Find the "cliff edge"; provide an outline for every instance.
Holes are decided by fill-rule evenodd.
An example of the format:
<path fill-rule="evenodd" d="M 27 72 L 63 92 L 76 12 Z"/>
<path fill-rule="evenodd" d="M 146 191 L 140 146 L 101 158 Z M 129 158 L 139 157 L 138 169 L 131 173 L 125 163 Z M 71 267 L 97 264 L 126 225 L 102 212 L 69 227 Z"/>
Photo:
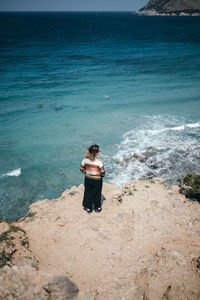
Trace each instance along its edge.
<path fill-rule="evenodd" d="M 138 11 L 138 14 L 149 15 L 158 15 L 187 16 L 200 16 L 200 0 L 150 0 L 145 6 Z"/>
<path fill-rule="evenodd" d="M 83 185 L 66 190 L 58 199 L 39 201 L 31 205 L 29 214 L 12 225 L 22 229 L 17 231 L 25 239 L 22 235 L 26 233 L 28 249 L 15 250 L 13 264 L 19 265 L 18 269 L 9 261 L 10 269 L 5 265 L 0 273 L 0 282 L 4 282 L 3 292 L 9 292 L 8 284 L 13 288 L 17 284 L 11 284 L 9 278 L 15 277 L 20 278 L 20 286 L 24 284 L 23 278 L 33 278 L 31 294 L 41 294 L 41 299 L 75 299 L 79 288 L 79 299 L 84 300 L 145 299 L 153 300 L 160 299 L 187 299 L 196 300 L 200 298 L 200 231 L 199 224 L 200 206 L 198 202 L 190 201 L 180 194 L 177 186 L 169 187 L 159 178 L 143 181 L 136 181 L 128 183 L 122 189 L 118 186 L 104 182 L 103 189 L 104 200 L 102 212 L 89 214 L 82 209 Z M 72 298 L 67 298 L 63 296 L 56 297 L 48 296 L 56 290 L 51 285 L 58 287 L 58 283 L 55 284 L 55 279 L 61 278 L 61 285 L 68 279 L 76 283 L 72 290 L 75 291 Z M 21 265 L 19 252 L 33 257 L 37 264 L 37 270 L 33 271 L 33 264 L 26 267 Z M 0 230 L 12 233 L 3 222 Z M 20 297 L 11 297 L 7 299 L 20 299 Z M 37 299 L 29 295 L 29 299 Z M 37 277 L 34 272 L 39 272 Z M 37 278 L 43 278 L 39 282 Z M 16 296 L 13 290 L 11 294 Z M 26 280 L 26 290 L 28 284 Z"/>

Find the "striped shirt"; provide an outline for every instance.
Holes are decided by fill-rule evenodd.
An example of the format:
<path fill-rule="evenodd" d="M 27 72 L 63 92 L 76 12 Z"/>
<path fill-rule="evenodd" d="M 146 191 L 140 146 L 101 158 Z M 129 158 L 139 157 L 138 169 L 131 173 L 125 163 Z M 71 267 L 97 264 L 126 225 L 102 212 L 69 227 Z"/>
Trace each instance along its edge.
<path fill-rule="evenodd" d="M 85 158 L 82 161 L 80 168 L 80 171 L 84 173 L 87 176 L 91 178 L 93 178 L 100 179 L 100 178 L 105 176 L 105 172 L 104 168 L 103 163 L 100 159 L 96 158 L 95 159 L 94 161 L 89 160 L 91 159 Z"/>

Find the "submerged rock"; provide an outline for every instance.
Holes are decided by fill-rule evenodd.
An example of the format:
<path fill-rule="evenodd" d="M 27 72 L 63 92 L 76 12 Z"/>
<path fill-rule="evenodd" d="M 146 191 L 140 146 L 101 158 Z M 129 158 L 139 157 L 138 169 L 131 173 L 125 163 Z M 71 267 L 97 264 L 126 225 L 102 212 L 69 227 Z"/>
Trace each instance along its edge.
<path fill-rule="evenodd" d="M 144 179 L 151 179 L 156 176 L 151 172 L 147 172 L 147 173 Z"/>
<path fill-rule="evenodd" d="M 128 156 L 130 157 L 124 157 L 121 161 L 119 160 L 114 163 L 117 164 L 122 165 L 120 166 L 126 165 L 130 162 L 134 161 L 135 159 L 142 163 L 145 163 L 148 159 L 156 154 L 159 150 L 151 146 L 147 148 L 146 149 L 141 155 L 140 155 L 136 153 L 133 153 L 135 154 Z"/>
<path fill-rule="evenodd" d="M 143 152 L 142 153 L 147 160 L 148 158 L 154 156 L 158 151 L 159 150 L 155 148 L 151 146 L 149 147 Z"/>
<path fill-rule="evenodd" d="M 191 199 L 196 200 L 199 202 L 200 202 L 200 175 L 198 174 L 187 174 L 185 177 L 181 178 L 178 180 L 179 184 L 179 191 L 180 193 L 185 195 L 186 197 Z"/>
<path fill-rule="evenodd" d="M 133 153 L 133 157 L 137 159 L 138 161 L 143 163 L 144 162 L 147 160 L 147 157 L 142 157 L 135 153 L 134 155 Z"/>
<path fill-rule="evenodd" d="M 2 223 L 4 221 L 2 215 L 0 213 L 0 223 Z"/>

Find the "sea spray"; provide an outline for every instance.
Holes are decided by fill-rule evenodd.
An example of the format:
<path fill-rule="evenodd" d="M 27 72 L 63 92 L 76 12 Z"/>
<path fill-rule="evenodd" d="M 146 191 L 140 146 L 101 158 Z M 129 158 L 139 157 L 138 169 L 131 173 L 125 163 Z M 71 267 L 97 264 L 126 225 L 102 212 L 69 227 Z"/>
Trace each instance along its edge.
<path fill-rule="evenodd" d="M 21 169 L 19 168 L 20 169 L 16 169 L 9 172 L 1 175 L 2 177 L 7 176 L 16 176 L 17 177 L 21 175 Z"/>

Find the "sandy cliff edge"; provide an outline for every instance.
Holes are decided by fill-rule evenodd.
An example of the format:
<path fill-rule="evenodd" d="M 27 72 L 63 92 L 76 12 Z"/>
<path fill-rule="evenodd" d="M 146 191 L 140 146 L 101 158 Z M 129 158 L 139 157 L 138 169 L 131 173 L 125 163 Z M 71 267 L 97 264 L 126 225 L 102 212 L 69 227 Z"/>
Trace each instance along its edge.
<path fill-rule="evenodd" d="M 53 275 L 66 275 L 77 284 L 81 292 L 88 290 L 96 300 L 127 299 L 200 299 L 200 277 L 198 265 L 198 260 L 200 256 L 200 230 L 199 226 L 200 216 L 200 203 L 188 201 L 185 196 L 180 195 L 176 186 L 167 187 L 161 179 L 157 179 L 142 181 L 134 181 L 126 184 L 122 191 L 119 186 L 104 182 L 103 193 L 106 199 L 103 204 L 103 212 L 89 214 L 82 210 L 83 185 L 66 190 L 58 199 L 38 201 L 30 206 L 30 216 L 21 220 L 16 224 L 25 231 L 29 240 L 29 247 L 39 263 L 39 270 Z"/>

